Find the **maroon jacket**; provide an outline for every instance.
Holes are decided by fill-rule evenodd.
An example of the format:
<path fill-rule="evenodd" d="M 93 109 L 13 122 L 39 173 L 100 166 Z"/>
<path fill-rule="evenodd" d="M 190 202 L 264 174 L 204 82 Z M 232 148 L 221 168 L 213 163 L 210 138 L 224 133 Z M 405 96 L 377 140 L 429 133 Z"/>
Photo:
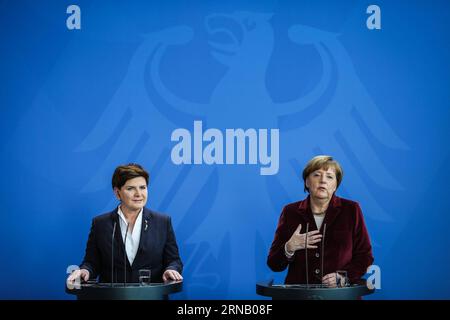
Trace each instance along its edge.
<path fill-rule="evenodd" d="M 374 261 L 370 240 L 359 204 L 353 201 L 341 198 L 333 195 L 320 230 L 322 236 L 326 223 L 326 232 L 321 242 L 317 243 L 317 249 L 308 249 L 308 277 L 309 283 L 321 283 L 321 276 L 340 270 L 346 270 L 351 282 L 355 283 L 365 274 L 367 269 Z M 309 231 L 318 230 L 309 203 L 309 195 L 305 200 L 289 204 L 283 208 L 268 257 L 267 264 L 274 271 L 282 271 L 289 267 L 285 282 L 287 284 L 306 284 L 305 249 L 298 250 L 290 260 L 286 257 L 284 246 L 298 226 L 302 224 L 301 234 L 306 232 L 306 224 L 309 223 Z M 323 274 L 321 269 L 322 259 L 322 241 L 324 245 Z"/>

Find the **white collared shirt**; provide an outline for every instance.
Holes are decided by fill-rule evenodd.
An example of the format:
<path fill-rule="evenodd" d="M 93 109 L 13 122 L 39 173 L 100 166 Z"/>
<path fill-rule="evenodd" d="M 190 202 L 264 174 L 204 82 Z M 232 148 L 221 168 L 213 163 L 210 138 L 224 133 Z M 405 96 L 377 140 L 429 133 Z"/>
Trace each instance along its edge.
<path fill-rule="evenodd" d="M 126 231 L 128 223 L 119 205 L 118 211 L 120 227 L 123 240 L 125 244 L 125 234 L 127 234 L 126 241 L 126 251 L 127 255 L 130 265 L 132 265 L 138 250 L 140 239 L 142 224 L 142 218 L 143 210 L 142 208 L 137 217 L 132 231 L 130 230 Z"/>

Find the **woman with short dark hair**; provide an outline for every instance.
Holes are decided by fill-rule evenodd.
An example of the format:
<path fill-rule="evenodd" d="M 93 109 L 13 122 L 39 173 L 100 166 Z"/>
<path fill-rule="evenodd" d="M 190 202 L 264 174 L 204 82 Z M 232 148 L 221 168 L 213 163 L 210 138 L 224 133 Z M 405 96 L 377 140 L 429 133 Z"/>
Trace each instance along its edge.
<path fill-rule="evenodd" d="M 170 217 L 156 212 L 145 207 L 148 193 L 147 188 L 149 181 L 149 175 L 142 166 L 135 164 L 117 166 L 112 178 L 112 185 L 115 196 L 120 202 L 117 208 L 110 212 L 96 217 L 93 220 L 86 248 L 85 256 L 79 270 L 74 271 L 68 278 L 68 283 L 73 283 L 79 278 L 85 281 L 99 277 L 99 282 L 113 283 L 118 282 L 139 282 L 139 269 L 151 269 L 151 282 L 158 282 L 172 280 L 182 280 L 182 265 Z"/>

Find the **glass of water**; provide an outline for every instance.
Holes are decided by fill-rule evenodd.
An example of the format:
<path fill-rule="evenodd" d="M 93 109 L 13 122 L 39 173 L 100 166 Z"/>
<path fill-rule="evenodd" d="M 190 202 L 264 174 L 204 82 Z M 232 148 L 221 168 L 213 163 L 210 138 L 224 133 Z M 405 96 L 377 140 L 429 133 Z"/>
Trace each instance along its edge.
<path fill-rule="evenodd" d="M 349 280 L 347 276 L 347 271 L 342 270 L 338 270 L 336 271 L 337 275 L 336 283 L 337 287 L 347 287 L 350 285 Z"/>
<path fill-rule="evenodd" d="M 151 281 L 151 270 L 149 269 L 140 269 L 139 272 L 139 283 L 141 286 L 145 286 L 150 285 Z"/>

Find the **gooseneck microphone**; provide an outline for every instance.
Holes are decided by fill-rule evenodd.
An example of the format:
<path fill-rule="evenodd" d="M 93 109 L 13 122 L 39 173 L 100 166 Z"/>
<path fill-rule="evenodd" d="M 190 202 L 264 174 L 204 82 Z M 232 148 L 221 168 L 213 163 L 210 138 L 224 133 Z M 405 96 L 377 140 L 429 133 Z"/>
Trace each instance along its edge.
<path fill-rule="evenodd" d="M 305 262 L 306 278 L 306 282 L 307 288 L 309 288 L 309 284 L 308 269 L 308 239 L 309 223 L 307 223 L 306 228 L 306 232 L 305 234 L 306 238 L 305 245 Z"/>
<path fill-rule="evenodd" d="M 113 232 L 112 231 L 111 249 L 111 257 L 112 255 L 111 262 L 111 287 L 113 286 L 114 280 L 114 243 L 116 227 L 116 221 L 114 221 Z"/>
<path fill-rule="evenodd" d="M 326 232 L 326 223 L 324 223 L 323 236 L 322 240 L 321 257 L 321 279 L 323 279 L 324 265 L 324 247 Z"/>
<path fill-rule="evenodd" d="M 126 262 L 127 258 L 126 245 L 127 235 L 128 231 L 129 223 L 127 223 L 126 228 L 126 230 L 124 242 L 124 286 L 126 285 L 127 281 L 126 282 L 127 268 Z"/>

